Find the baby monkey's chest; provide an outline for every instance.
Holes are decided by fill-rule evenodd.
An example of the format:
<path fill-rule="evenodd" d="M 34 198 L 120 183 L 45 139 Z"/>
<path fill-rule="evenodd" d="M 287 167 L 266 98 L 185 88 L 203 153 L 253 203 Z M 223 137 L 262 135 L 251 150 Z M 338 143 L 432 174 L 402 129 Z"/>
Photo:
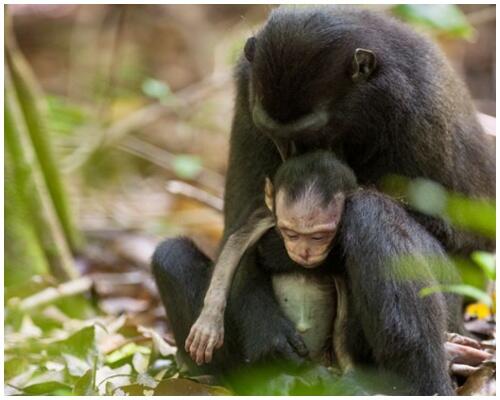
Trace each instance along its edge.
<path fill-rule="evenodd" d="M 325 360 L 325 354 L 331 349 L 333 329 L 337 306 L 336 289 L 334 279 L 325 275 L 319 276 L 297 273 L 282 273 L 273 275 L 273 287 L 277 300 L 286 316 L 294 323 L 297 330 L 303 338 L 305 343 L 308 348 L 310 357 L 314 360 L 319 361 Z"/>

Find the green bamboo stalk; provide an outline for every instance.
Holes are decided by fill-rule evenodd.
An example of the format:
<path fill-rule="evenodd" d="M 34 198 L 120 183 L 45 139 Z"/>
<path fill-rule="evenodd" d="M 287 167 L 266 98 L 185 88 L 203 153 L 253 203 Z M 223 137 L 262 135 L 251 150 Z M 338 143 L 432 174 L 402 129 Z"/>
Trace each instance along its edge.
<path fill-rule="evenodd" d="M 31 213 L 22 199 L 18 189 L 18 179 L 15 174 L 13 159 L 6 146 L 4 153 L 4 241 L 4 287 L 15 286 L 25 283 L 34 275 L 46 274 L 50 273 L 50 268 L 41 244 L 32 222 Z"/>
<path fill-rule="evenodd" d="M 78 273 L 75 267 L 71 253 L 59 219 L 56 214 L 54 205 L 46 187 L 29 137 L 20 107 L 15 101 L 12 91 L 10 74 L 6 74 L 6 83 L 7 89 L 5 94 L 4 109 L 4 129 L 6 148 L 11 158 L 17 190 L 20 199 L 26 207 L 34 228 L 53 275 L 60 280 L 64 281 L 78 277 Z"/>
<path fill-rule="evenodd" d="M 62 228 L 72 251 L 76 251 L 81 243 L 81 238 L 74 226 L 66 194 L 64 190 L 58 168 L 51 149 L 50 136 L 43 119 L 38 102 L 39 88 L 26 62 L 16 46 L 12 30 L 6 28 L 6 41 L 5 58 L 7 66 L 6 70 L 11 76 L 12 84 L 19 106 L 26 124 L 27 132 L 40 166 L 41 172 Z"/>

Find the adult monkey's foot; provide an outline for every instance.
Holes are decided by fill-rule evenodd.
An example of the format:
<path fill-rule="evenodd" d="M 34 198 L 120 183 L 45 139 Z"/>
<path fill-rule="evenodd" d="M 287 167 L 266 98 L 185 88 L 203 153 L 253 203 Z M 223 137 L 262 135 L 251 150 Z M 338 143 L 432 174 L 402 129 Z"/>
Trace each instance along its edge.
<path fill-rule="evenodd" d="M 308 354 L 308 350 L 302 338 L 293 325 L 285 316 L 276 316 L 273 318 L 268 317 L 266 320 L 259 321 L 259 323 L 252 328 L 252 333 L 246 336 L 244 347 L 244 352 L 245 362 L 252 364 L 261 360 L 270 359 L 284 361 L 296 366 L 301 366 L 306 362 Z"/>
<path fill-rule="evenodd" d="M 445 350 L 451 374 L 466 377 L 478 370 L 480 364 L 493 358 L 494 355 L 483 349 L 480 342 L 474 339 L 460 335 L 456 333 L 447 333 L 446 336 Z"/>

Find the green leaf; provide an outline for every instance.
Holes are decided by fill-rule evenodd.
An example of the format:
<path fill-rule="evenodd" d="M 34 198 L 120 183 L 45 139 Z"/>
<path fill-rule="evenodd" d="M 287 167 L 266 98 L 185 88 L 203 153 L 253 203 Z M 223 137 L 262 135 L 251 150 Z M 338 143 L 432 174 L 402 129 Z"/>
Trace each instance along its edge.
<path fill-rule="evenodd" d="M 421 297 L 424 297 L 434 293 L 441 292 L 446 292 L 458 294 L 470 297 L 483 303 L 489 306 L 492 304 L 491 300 L 487 293 L 481 290 L 469 285 L 458 284 L 456 285 L 438 285 L 421 289 L 419 293 Z"/>
<path fill-rule="evenodd" d="M 95 341 L 95 326 L 88 326 L 78 331 L 66 339 L 61 341 L 55 342 L 50 345 L 48 350 L 50 354 L 69 354 L 91 363 L 97 352 Z"/>
<path fill-rule="evenodd" d="M 441 185 L 429 180 L 417 178 L 411 181 L 408 186 L 408 198 L 413 207 L 426 214 L 436 216 L 442 214 L 446 206 L 447 200 L 447 193 Z"/>
<path fill-rule="evenodd" d="M 444 4 L 436 4 L 432 5 L 426 4 L 401 4 L 392 8 L 393 13 L 404 20 L 414 25 L 430 29 L 438 33 L 443 33 L 453 37 L 469 39 L 474 35 L 474 30 L 471 24 L 469 24 L 465 16 L 462 12 L 456 5 Z"/>
<path fill-rule="evenodd" d="M 471 231 L 476 232 L 486 237 L 495 238 L 496 232 L 496 205 L 494 201 L 488 200 L 483 200 L 471 199 L 457 193 L 450 193 L 448 196 L 448 201 L 445 214 L 450 221 L 456 226 Z"/>
<path fill-rule="evenodd" d="M 54 305 L 58 307 L 63 313 L 69 317 L 74 319 L 85 320 L 94 316 L 95 316 L 95 309 L 86 297 L 82 293 L 77 295 L 64 297 L 54 302 Z"/>
<path fill-rule="evenodd" d="M 452 261 L 456 266 L 461 278 L 461 283 L 464 284 L 475 287 L 481 290 L 485 289 L 487 285 L 487 279 L 485 275 L 481 272 L 480 268 L 474 261 L 469 258 L 465 258 L 456 256 L 452 256 Z"/>
<path fill-rule="evenodd" d="M 217 386 L 209 386 L 189 379 L 181 378 L 176 379 L 170 379 L 164 380 L 158 384 L 154 390 L 154 396 L 194 396 L 223 395 L 231 395 L 232 393 L 227 389 Z M 150 393 L 151 388 L 145 385 L 139 384 L 131 384 L 133 385 L 122 386 L 121 390 L 130 396 L 142 396 L 146 393 Z"/>
<path fill-rule="evenodd" d="M 490 199 L 479 199 L 469 198 L 460 193 L 452 192 L 447 192 L 444 187 L 436 182 L 421 178 L 414 179 L 412 180 L 402 176 L 392 175 L 384 178 L 382 182 L 382 187 L 383 191 L 392 196 L 409 203 L 411 207 L 423 213 L 440 218 L 452 224 L 458 228 L 476 233 L 489 238 L 495 238 L 496 234 L 496 203 Z"/>
<path fill-rule="evenodd" d="M 94 388 L 94 383 L 93 381 L 94 371 L 90 369 L 77 380 L 73 389 L 73 395 L 81 396 L 98 395 L 98 392 Z"/>
<path fill-rule="evenodd" d="M 113 364 L 125 358 L 130 357 L 137 353 L 148 354 L 152 353 L 150 349 L 144 346 L 139 346 L 132 342 L 127 344 L 106 356 L 105 363 L 109 364 Z"/>
<path fill-rule="evenodd" d="M 175 171 L 179 177 L 186 179 L 192 179 L 196 177 L 200 172 L 202 168 L 202 163 L 200 157 L 188 155 L 177 155 L 173 162 L 173 166 Z"/>
<path fill-rule="evenodd" d="M 474 251 L 471 256 L 472 260 L 482 269 L 485 274 L 489 279 L 494 281 L 496 278 L 496 262 L 495 255 L 491 253 L 479 251 Z"/>
<path fill-rule="evenodd" d="M 15 357 L 11 359 L 4 362 L 4 379 L 7 381 L 24 372 L 29 364 L 28 359 L 24 357 Z"/>
<path fill-rule="evenodd" d="M 172 99 L 173 95 L 171 91 L 169 86 L 164 82 L 155 79 L 149 78 L 143 81 L 142 90 L 147 96 L 158 100 L 162 102 L 165 102 Z"/>
<path fill-rule="evenodd" d="M 33 395 L 67 395 L 71 394 L 71 390 L 70 386 L 60 382 L 54 381 L 50 381 L 48 382 L 44 382 L 31 385 L 23 388 L 24 394 Z"/>

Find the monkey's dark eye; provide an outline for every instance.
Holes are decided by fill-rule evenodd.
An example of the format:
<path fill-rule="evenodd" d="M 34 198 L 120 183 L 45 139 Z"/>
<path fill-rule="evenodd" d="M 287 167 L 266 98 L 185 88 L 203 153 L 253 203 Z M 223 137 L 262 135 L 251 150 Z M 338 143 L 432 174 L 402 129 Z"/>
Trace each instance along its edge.
<path fill-rule="evenodd" d="M 246 59 L 250 62 L 252 62 L 254 58 L 255 54 L 256 45 L 257 39 L 254 37 L 250 37 L 247 41 L 244 47 L 244 52 Z"/>

